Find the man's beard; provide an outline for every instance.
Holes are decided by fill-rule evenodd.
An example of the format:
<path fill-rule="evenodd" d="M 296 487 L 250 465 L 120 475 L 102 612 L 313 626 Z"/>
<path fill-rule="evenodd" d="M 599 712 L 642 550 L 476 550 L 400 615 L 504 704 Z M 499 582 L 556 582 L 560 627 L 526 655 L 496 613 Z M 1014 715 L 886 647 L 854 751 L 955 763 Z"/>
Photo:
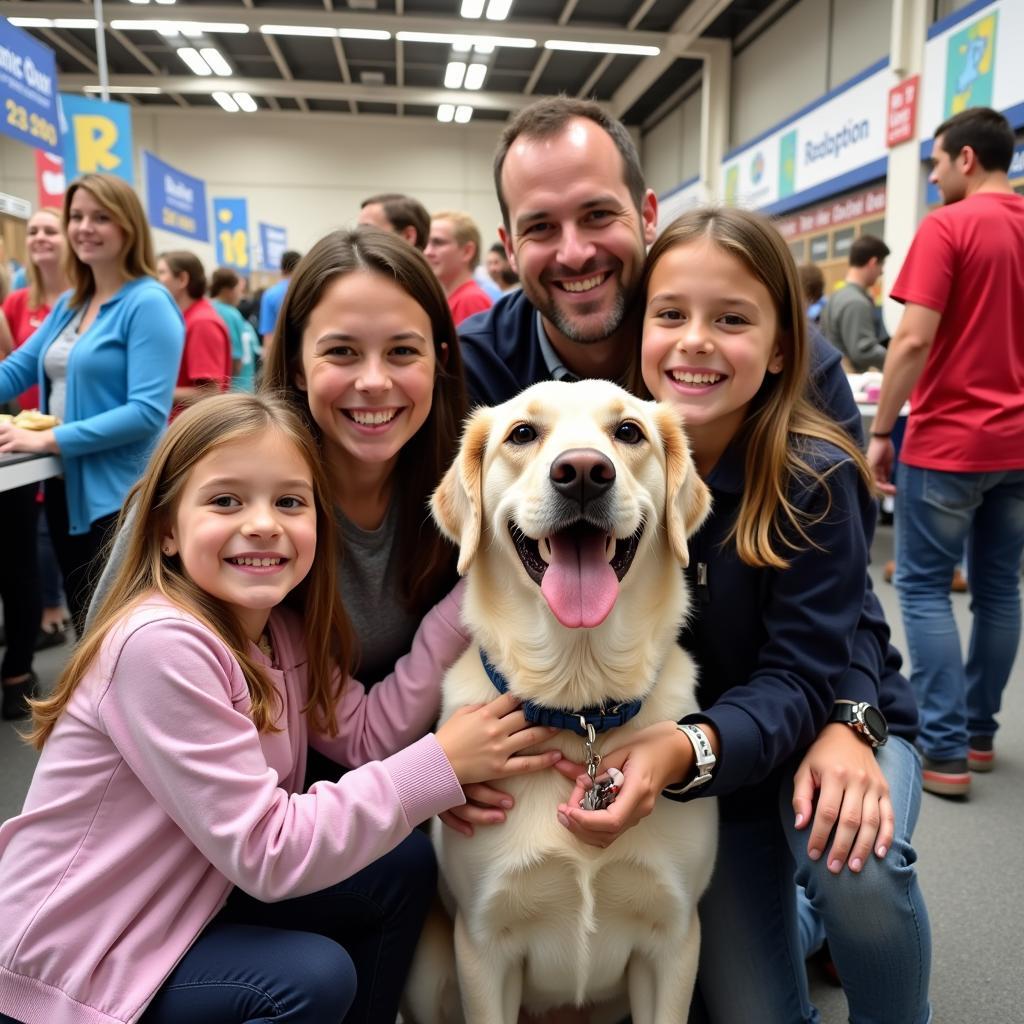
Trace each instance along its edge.
<path fill-rule="evenodd" d="M 548 320 L 569 340 L 579 344 L 590 345 L 605 341 L 617 331 L 623 323 L 627 308 L 625 289 L 618 283 L 611 309 L 595 324 L 586 316 L 586 326 L 564 311 L 548 292 L 542 291 L 538 294 L 531 294 L 532 288 L 527 291 L 527 296 L 542 315 Z"/>

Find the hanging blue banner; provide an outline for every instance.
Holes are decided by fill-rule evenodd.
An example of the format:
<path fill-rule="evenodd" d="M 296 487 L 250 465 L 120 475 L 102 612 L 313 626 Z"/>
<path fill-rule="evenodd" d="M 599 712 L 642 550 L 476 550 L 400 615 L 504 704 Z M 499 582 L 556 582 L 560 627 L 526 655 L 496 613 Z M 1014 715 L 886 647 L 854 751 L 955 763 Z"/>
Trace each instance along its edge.
<path fill-rule="evenodd" d="M 243 198 L 224 198 L 216 197 L 212 199 L 217 265 L 231 267 L 239 271 L 248 272 L 250 268 L 250 248 L 247 201 Z"/>
<path fill-rule="evenodd" d="M 262 258 L 261 269 L 269 271 L 279 271 L 281 258 L 287 247 L 287 232 L 286 228 L 276 226 L 260 222 L 259 227 L 260 242 Z"/>
<path fill-rule="evenodd" d="M 6 19 L 0 18 L 0 130 L 19 141 L 57 156 L 61 156 L 56 62 L 54 52 L 27 33 L 9 24 Z"/>
<path fill-rule="evenodd" d="M 133 147 L 131 109 L 128 104 L 120 102 L 108 102 L 83 96 L 61 93 L 60 97 L 61 121 L 65 173 L 68 181 L 87 173 L 107 173 L 115 175 L 134 186 Z"/>
<path fill-rule="evenodd" d="M 169 231 L 200 241 L 208 241 L 207 211 L 205 183 L 199 179 L 192 177 L 164 162 L 149 152 L 143 152 L 143 162 L 147 201 L 147 215 L 152 227 Z"/>

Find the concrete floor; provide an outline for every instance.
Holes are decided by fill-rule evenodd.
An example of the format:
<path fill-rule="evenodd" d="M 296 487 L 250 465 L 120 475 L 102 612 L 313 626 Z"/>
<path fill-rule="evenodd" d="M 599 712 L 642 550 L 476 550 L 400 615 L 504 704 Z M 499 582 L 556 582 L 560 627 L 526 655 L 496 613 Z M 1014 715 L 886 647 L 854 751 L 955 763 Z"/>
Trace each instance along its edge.
<path fill-rule="evenodd" d="M 1006 1024 L 1024 1021 L 1024 971 L 1021 966 L 1024 912 L 1024 883 L 1021 879 L 1024 841 L 1024 663 L 1019 657 L 1005 697 L 997 746 L 997 769 L 988 776 L 975 776 L 970 800 L 962 803 L 925 794 L 915 842 L 919 855 L 918 868 L 932 923 L 934 950 L 931 989 L 935 1024 Z M 15 726 L 3 722 L 0 726 L 0 821 L 19 811 L 35 760 L 35 753 L 19 741 Z M 880 579 L 880 568 L 891 554 L 891 529 L 879 529 L 873 554 L 875 583 L 892 625 L 896 645 L 906 650 L 895 591 Z M 823 1024 L 840 1024 L 847 1019 L 845 997 L 815 974 L 812 978 L 812 995 L 821 1012 Z M 39 654 L 35 667 L 44 683 L 51 685 L 68 654 L 66 646 Z M 953 595 L 955 611 L 964 638 L 969 627 L 969 597 Z"/>

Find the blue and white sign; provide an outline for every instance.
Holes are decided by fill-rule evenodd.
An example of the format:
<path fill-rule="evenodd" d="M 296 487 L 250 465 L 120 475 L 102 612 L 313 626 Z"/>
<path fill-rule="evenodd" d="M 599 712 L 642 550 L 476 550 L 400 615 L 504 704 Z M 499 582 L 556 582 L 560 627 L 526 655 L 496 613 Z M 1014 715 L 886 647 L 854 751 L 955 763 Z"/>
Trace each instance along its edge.
<path fill-rule="evenodd" d="M 214 197 L 213 202 L 213 212 L 216 258 L 218 266 L 227 266 L 247 274 L 251 267 L 247 201 L 243 198 L 228 198 Z"/>
<path fill-rule="evenodd" d="M 729 154 L 722 165 L 724 202 L 778 213 L 785 212 L 885 176 L 887 168 L 886 122 L 888 105 L 888 91 L 893 79 L 887 61 L 882 61 L 769 132 Z"/>
<path fill-rule="evenodd" d="M 56 61 L 54 51 L 0 17 L 0 130 L 19 141 L 57 156 L 61 155 Z"/>
<path fill-rule="evenodd" d="M 134 186 L 133 147 L 131 109 L 128 104 L 121 102 L 109 102 L 78 95 L 61 93 L 60 98 L 61 122 L 65 175 L 69 181 L 85 173 L 106 173 L 115 175 Z"/>
<path fill-rule="evenodd" d="M 694 177 L 658 197 L 658 213 L 657 228 L 659 234 L 677 218 L 689 210 L 707 201 L 707 191 L 698 177 Z"/>
<path fill-rule="evenodd" d="M 208 241 L 206 190 L 204 182 L 185 173 L 162 161 L 149 152 L 143 152 L 143 161 L 147 200 L 147 213 L 151 226 L 186 236 L 198 241 Z"/>
<path fill-rule="evenodd" d="M 279 271 L 281 258 L 287 247 L 287 232 L 286 228 L 275 226 L 260 221 L 259 226 L 260 245 L 262 257 L 261 269 L 269 271 Z"/>

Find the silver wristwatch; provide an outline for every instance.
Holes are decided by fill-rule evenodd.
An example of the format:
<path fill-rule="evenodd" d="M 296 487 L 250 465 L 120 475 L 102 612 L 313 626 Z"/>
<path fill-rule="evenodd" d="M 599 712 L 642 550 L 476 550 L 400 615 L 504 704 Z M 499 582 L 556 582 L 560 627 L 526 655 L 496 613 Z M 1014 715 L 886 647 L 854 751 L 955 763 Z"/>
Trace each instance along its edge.
<path fill-rule="evenodd" d="M 705 785 L 711 781 L 714 769 L 717 763 L 717 759 L 705 734 L 699 727 L 689 723 L 676 723 L 677 729 L 688 738 L 694 749 L 696 774 L 687 783 L 676 786 L 665 787 L 664 792 L 673 795 L 681 795 Z"/>

